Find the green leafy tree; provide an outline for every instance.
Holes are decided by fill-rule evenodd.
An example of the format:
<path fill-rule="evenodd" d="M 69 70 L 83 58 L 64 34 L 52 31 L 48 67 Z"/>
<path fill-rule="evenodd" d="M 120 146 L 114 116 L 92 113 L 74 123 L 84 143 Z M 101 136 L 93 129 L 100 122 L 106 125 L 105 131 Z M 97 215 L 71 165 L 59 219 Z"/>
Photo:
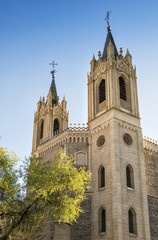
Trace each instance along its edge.
<path fill-rule="evenodd" d="M 24 171 L 16 170 L 17 157 L 14 153 L 10 155 L 5 149 L 0 148 L 0 213 L 1 235 L 0 239 L 7 240 L 11 236 L 15 236 L 20 239 L 32 239 L 31 237 L 35 234 L 42 224 L 48 218 L 60 224 L 63 223 L 71 223 L 78 220 L 79 214 L 83 211 L 81 207 L 81 202 L 86 198 L 85 191 L 88 188 L 91 175 L 90 172 L 84 170 L 84 168 L 77 169 L 74 165 L 74 160 L 72 156 L 68 156 L 60 152 L 55 156 L 57 157 L 45 163 L 40 159 L 34 156 L 29 161 L 25 162 L 25 167 Z M 24 177 L 24 185 L 22 186 L 18 182 L 21 175 Z M 22 194 L 27 188 L 27 194 Z"/>

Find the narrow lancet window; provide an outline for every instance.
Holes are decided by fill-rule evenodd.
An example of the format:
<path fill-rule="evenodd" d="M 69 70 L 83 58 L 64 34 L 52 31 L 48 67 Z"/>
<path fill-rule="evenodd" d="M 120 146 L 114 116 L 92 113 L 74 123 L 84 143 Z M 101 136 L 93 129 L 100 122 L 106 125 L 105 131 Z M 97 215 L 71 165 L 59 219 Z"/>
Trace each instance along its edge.
<path fill-rule="evenodd" d="M 132 188 L 133 190 L 134 186 L 134 181 L 133 170 L 131 166 L 129 164 L 126 168 L 126 183 L 128 188 Z"/>
<path fill-rule="evenodd" d="M 59 122 L 56 118 L 54 121 L 54 127 L 53 134 L 55 135 L 59 133 Z"/>
<path fill-rule="evenodd" d="M 130 210 L 129 208 L 128 215 L 128 221 L 129 229 L 129 233 L 132 234 L 136 235 L 136 215 L 135 211 L 131 208 Z"/>
<path fill-rule="evenodd" d="M 126 93 L 126 85 L 124 80 L 121 76 L 119 79 L 120 95 L 120 99 L 122 99 L 126 101 L 127 100 Z"/>
<path fill-rule="evenodd" d="M 44 138 L 43 137 L 44 124 L 44 120 L 42 120 L 40 130 L 40 139 Z"/>
<path fill-rule="evenodd" d="M 101 209 L 100 212 L 100 233 L 105 233 L 106 231 L 106 213 L 105 209 Z"/>
<path fill-rule="evenodd" d="M 105 169 L 102 165 L 99 169 L 98 173 L 98 177 L 99 189 L 102 188 L 106 187 L 105 186 Z"/>
<path fill-rule="evenodd" d="M 104 79 L 100 82 L 99 89 L 99 103 L 103 102 L 106 98 L 106 93 L 105 84 L 105 80 Z"/>

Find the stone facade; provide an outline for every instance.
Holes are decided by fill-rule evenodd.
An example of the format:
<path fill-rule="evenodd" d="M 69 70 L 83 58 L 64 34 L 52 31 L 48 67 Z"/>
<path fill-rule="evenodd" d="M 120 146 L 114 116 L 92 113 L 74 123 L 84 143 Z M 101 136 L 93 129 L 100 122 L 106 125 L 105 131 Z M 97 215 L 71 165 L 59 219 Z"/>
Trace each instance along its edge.
<path fill-rule="evenodd" d="M 82 204 L 82 208 L 84 209 L 84 213 L 81 214 L 77 222 L 78 223 L 74 223 L 71 229 L 71 239 L 76 240 L 91 240 L 91 195 L 87 194 L 87 198 Z"/>
<path fill-rule="evenodd" d="M 97 61 L 93 55 L 91 63 L 91 69 L 88 75 L 88 125 L 68 125 L 68 115 L 66 107 L 66 101 L 64 97 L 61 105 L 57 96 L 54 72 L 52 76 L 52 83 L 47 97 L 47 101 L 40 99 L 34 119 L 34 126 L 32 154 L 42 157 L 43 161 L 54 158 L 57 152 L 61 150 L 67 154 L 72 154 L 75 159 L 75 163 L 76 167 L 84 166 L 92 172 L 92 179 L 90 191 L 86 193 L 88 199 L 83 202 L 83 208 L 85 213 L 80 216 L 77 223 L 60 228 L 52 223 L 45 224 L 44 231 L 48 228 L 47 234 L 42 234 L 40 239 L 71 240 L 129 240 L 133 239 L 142 240 L 158 240 L 158 143 L 148 139 L 143 139 L 140 124 L 136 71 L 132 64 L 132 57 L 127 49 L 126 56 L 123 57 L 122 50 L 118 53 L 109 27 L 102 58 L 99 52 Z"/>
<path fill-rule="evenodd" d="M 144 157 L 145 161 L 146 177 L 147 192 L 148 196 L 149 216 L 150 224 L 151 240 L 157 240 L 158 238 L 158 147 L 157 143 L 150 139 L 144 139 Z"/>

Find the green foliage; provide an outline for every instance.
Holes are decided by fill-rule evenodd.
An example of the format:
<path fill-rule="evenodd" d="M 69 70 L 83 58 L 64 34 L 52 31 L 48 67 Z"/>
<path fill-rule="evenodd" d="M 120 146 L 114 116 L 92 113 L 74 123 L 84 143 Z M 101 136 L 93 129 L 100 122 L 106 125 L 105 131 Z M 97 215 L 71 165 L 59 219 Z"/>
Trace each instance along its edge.
<path fill-rule="evenodd" d="M 0 212 L 4 212 L 9 210 L 10 206 L 10 202 L 14 201 L 18 196 L 19 192 L 20 185 L 18 184 L 17 183 L 17 175 L 18 177 L 17 171 L 15 166 L 18 160 L 19 160 L 17 156 L 14 152 L 11 154 L 9 154 L 7 150 L 3 148 L 0 148 Z"/>
<path fill-rule="evenodd" d="M 86 197 L 85 192 L 89 185 L 90 177 L 91 177 L 90 173 L 83 168 L 77 169 L 74 165 L 74 160 L 72 156 L 68 156 L 59 151 L 55 159 L 43 163 L 42 159 L 34 156 L 29 160 L 25 166 L 25 171 L 22 173 L 26 183 L 27 193 L 24 199 L 21 198 L 20 186 L 17 182 L 17 175 L 19 172 L 13 167 L 17 161 L 16 155 L 10 155 L 2 147 L 0 150 L 0 194 L 1 198 L 0 203 L 0 215 L 3 227 L 2 228 L 2 239 L 8 239 L 8 237 L 12 235 L 19 236 L 19 239 L 32 239 L 33 235 L 42 224 L 44 220 L 49 218 L 53 221 L 60 223 L 71 223 L 78 220 L 77 219 L 82 211 L 81 207 L 81 203 Z"/>

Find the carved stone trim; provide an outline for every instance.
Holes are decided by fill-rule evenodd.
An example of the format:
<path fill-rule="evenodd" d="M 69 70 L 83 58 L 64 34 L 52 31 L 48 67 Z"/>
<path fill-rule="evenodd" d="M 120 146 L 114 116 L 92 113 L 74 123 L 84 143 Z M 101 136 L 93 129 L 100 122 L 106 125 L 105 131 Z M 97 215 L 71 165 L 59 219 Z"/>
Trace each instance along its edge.
<path fill-rule="evenodd" d="M 54 136 L 51 136 L 43 140 L 37 149 L 39 153 L 39 156 L 43 156 L 55 150 L 55 149 L 64 147 L 64 144 L 73 143 L 79 143 L 83 142 L 85 143 L 89 143 L 89 132 L 86 127 L 78 128 L 76 128 L 72 127 L 68 128 L 58 134 Z"/>
<path fill-rule="evenodd" d="M 109 126 L 109 122 L 107 122 L 107 123 L 98 127 L 97 127 L 91 131 L 91 135 L 95 135 L 94 134 L 103 130 Z"/>
<path fill-rule="evenodd" d="M 119 122 L 118 125 L 121 127 L 128 129 L 128 130 L 137 131 L 136 127 L 133 126 L 126 123 Z"/>

